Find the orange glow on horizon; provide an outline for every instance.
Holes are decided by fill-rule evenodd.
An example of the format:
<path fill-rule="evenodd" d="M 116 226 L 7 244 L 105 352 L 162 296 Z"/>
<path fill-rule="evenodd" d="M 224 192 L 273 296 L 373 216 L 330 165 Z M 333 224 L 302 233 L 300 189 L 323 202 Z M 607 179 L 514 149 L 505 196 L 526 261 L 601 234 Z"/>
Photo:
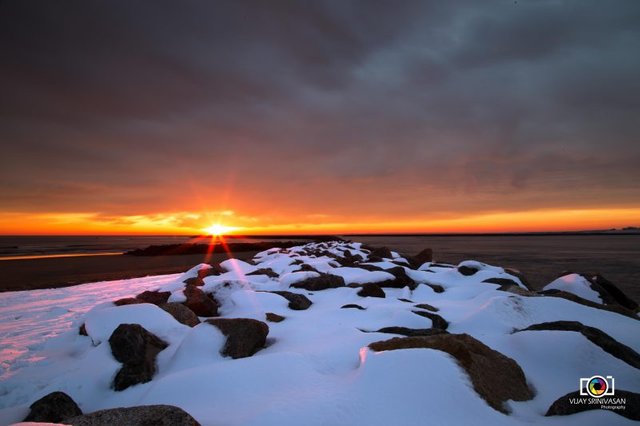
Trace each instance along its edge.
<path fill-rule="evenodd" d="M 439 214 L 400 218 L 395 220 L 385 217 L 348 217 L 325 215 L 308 215 L 301 218 L 268 218 L 235 216 L 233 212 L 224 212 L 226 226 L 217 221 L 211 226 L 212 215 L 190 212 L 159 213 L 151 215 L 125 216 L 105 216 L 95 213 L 0 213 L 0 235 L 202 235 L 204 230 L 208 235 L 237 234 L 249 235 L 280 234 L 338 234 L 361 233 L 468 233 L 525 232 L 600 230 L 640 225 L 640 207 L 628 208 L 590 209 L 555 209 L 514 212 L 493 212 L 473 214 Z"/>

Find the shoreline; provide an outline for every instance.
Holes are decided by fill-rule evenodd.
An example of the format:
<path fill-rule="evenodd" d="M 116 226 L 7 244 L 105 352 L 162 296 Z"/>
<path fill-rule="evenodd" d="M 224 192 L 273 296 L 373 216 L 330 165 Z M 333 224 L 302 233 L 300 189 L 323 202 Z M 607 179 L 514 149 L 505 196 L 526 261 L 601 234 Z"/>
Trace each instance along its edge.
<path fill-rule="evenodd" d="M 200 263 L 215 262 L 220 262 L 229 258 L 227 253 L 216 253 L 207 257 L 202 255 L 134 256 L 117 255 L 109 256 L 87 256 L 10 260 L 0 261 L 0 292 L 18 291 L 51 288 L 58 288 L 94 282 L 118 280 L 148 276 L 181 273 Z M 231 253 L 232 257 L 243 260 L 251 259 L 259 251 L 240 251 Z"/>

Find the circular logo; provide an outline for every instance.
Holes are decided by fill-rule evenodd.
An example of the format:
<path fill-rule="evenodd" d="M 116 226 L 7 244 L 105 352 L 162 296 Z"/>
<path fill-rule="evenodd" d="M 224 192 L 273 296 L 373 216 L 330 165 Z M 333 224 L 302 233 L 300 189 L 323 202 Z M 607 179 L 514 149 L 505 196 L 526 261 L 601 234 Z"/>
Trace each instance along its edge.
<path fill-rule="evenodd" d="M 589 395 L 595 398 L 599 398 L 603 396 L 606 392 L 609 386 L 607 381 L 604 377 L 600 376 L 594 376 L 590 378 L 590 379 L 587 385 L 587 391 Z"/>

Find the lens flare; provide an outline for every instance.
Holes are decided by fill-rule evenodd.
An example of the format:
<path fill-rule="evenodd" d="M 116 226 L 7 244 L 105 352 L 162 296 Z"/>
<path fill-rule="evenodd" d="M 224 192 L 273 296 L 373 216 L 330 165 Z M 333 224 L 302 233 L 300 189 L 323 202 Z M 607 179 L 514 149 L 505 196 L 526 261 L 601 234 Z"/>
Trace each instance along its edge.
<path fill-rule="evenodd" d="M 216 223 L 217 224 L 213 224 L 208 227 L 203 229 L 203 230 L 207 235 L 211 235 L 216 236 L 225 235 L 230 233 L 237 229 L 236 227 L 227 226 L 222 224 Z"/>

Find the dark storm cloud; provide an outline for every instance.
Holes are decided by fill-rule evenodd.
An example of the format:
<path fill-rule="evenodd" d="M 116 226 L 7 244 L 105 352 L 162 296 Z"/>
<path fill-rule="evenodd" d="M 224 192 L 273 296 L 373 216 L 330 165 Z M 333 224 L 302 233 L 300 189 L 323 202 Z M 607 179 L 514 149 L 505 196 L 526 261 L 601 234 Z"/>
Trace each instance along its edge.
<path fill-rule="evenodd" d="M 630 204 L 640 196 L 640 134 L 635 123 L 640 113 L 640 5 L 635 1 L 403 2 L 382 1 L 280 2 L 240 1 L 208 2 L 5 1 L 0 3 L 0 134 L 2 145 L 0 203 L 7 210 L 96 211 L 129 214 L 197 207 L 188 204 L 196 193 L 214 203 L 228 202 L 219 187 L 232 186 L 242 196 L 270 201 L 278 209 L 305 207 L 310 212 L 330 209 L 347 214 L 375 208 L 383 213 L 567 207 Z"/>

